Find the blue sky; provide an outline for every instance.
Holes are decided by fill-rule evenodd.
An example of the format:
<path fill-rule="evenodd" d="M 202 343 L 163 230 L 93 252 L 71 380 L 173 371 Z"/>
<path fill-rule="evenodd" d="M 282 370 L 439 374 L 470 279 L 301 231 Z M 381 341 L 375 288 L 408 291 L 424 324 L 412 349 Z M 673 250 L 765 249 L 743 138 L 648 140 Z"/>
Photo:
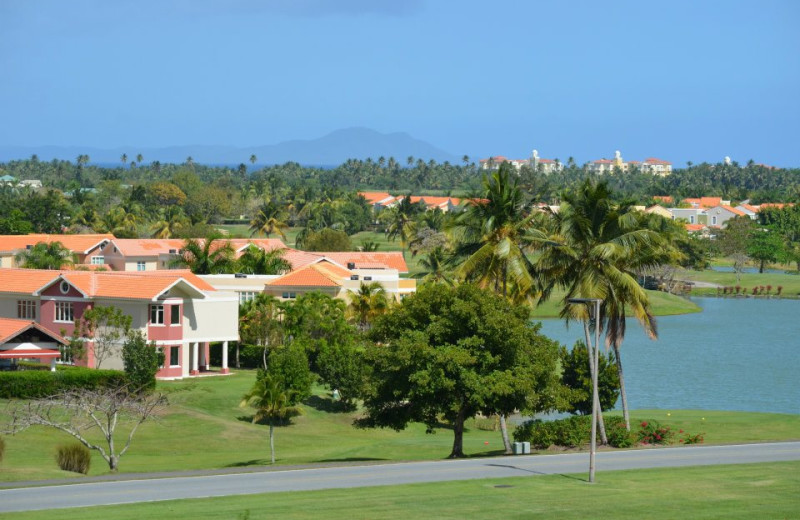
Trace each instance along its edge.
<path fill-rule="evenodd" d="M 784 166 L 800 166 L 800 1 L 581 1 L 557 2 L 462 0 L 228 0 L 115 0 L 0 0 L 0 145 L 77 145 L 99 147 L 210 144 L 250 146 L 318 137 L 342 127 L 363 126 L 384 132 L 404 131 L 457 155 L 526 157 L 534 147 L 542 157 L 586 161 L 622 151 L 625 159 L 664 158 L 682 166 L 687 160 L 717 162 L 724 156 Z"/>

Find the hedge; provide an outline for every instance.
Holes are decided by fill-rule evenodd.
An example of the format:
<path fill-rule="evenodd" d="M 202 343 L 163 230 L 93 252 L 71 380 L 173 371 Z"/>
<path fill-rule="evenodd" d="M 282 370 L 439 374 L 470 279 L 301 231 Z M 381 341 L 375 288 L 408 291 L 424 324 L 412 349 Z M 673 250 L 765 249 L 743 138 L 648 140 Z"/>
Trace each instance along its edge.
<path fill-rule="evenodd" d="M 47 397 L 67 390 L 78 389 L 94 389 L 108 387 L 123 386 L 126 382 L 125 372 L 113 370 L 100 370 L 78 367 L 72 369 L 53 372 L 47 371 L 30 370 L 10 372 L 0 372 L 0 398 L 6 399 L 13 398 L 29 399 Z"/>
<path fill-rule="evenodd" d="M 254 345 L 240 344 L 240 362 L 241 368 L 263 368 L 263 347 Z M 213 366 L 221 366 L 222 350 L 222 344 L 215 345 L 212 343 L 210 351 L 210 361 Z M 228 367 L 235 368 L 235 360 L 236 344 L 232 341 L 229 345 Z"/>

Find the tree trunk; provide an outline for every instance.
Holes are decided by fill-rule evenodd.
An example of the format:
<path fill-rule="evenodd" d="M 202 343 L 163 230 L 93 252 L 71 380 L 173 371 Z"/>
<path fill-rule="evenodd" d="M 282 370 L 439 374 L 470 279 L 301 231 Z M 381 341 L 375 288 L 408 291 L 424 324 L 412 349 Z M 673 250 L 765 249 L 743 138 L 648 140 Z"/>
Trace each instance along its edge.
<path fill-rule="evenodd" d="M 118 457 L 113 454 L 109 456 L 108 461 L 109 467 L 112 472 L 117 472 L 118 468 Z"/>
<path fill-rule="evenodd" d="M 506 417 L 504 414 L 500 414 L 500 427 L 504 448 L 504 453 L 508 455 L 512 453 L 511 444 L 509 439 L 507 426 L 506 421 Z"/>
<path fill-rule="evenodd" d="M 269 427 L 270 445 L 271 459 L 271 463 L 274 464 L 275 462 L 274 439 L 274 427 L 272 421 L 270 421 Z"/>
<path fill-rule="evenodd" d="M 236 343 L 235 360 L 235 364 L 237 369 L 241 368 L 240 365 L 240 345 L 238 341 Z"/>
<path fill-rule="evenodd" d="M 463 443 L 464 421 L 465 421 L 463 408 L 461 408 L 458 413 L 454 422 L 454 440 L 451 454 L 447 457 L 452 459 L 465 457 L 463 450 Z"/>
<path fill-rule="evenodd" d="M 765 266 L 765 260 L 762 260 L 760 261 L 759 274 L 763 274 Z"/>
<path fill-rule="evenodd" d="M 586 342 L 586 346 L 589 360 L 590 376 L 593 380 L 595 370 L 594 361 L 594 357 L 592 354 L 592 346 L 591 334 L 589 328 L 589 323 L 587 319 L 583 321 Z M 599 412 L 597 420 L 598 428 L 600 434 L 601 442 L 604 445 L 608 443 L 601 406 L 599 400 L 599 391 L 598 393 L 598 398 L 595 402 L 596 407 Z"/>
<path fill-rule="evenodd" d="M 618 373 L 620 390 L 620 395 L 621 397 L 623 414 L 627 430 L 630 431 L 630 419 L 626 392 L 625 388 L 623 370 L 620 355 L 620 351 L 618 345 L 613 345 L 616 361 L 615 359 Z"/>

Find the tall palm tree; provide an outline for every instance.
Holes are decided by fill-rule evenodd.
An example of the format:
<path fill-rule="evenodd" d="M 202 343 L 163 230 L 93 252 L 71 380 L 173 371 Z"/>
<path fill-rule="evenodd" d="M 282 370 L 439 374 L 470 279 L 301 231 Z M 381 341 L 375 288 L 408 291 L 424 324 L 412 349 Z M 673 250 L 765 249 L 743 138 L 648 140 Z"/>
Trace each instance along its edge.
<path fill-rule="evenodd" d="M 127 163 L 128 157 L 126 153 L 123 153 L 120 158 L 120 159 L 124 166 Z"/>
<path fill-rule="evenodd" d="M 404 255 L 409 241 L 413 238 L 416 225 L 415 222 L 415 216 L 424 210 L 420 205 L 412 203 L 410 196 L 406 196 L 401 199 L 400 203 L 395 206 L 381 212 L 382 220 L 388 224 L 385 233 L 388 239 L 392 242 L 399 237 L 401 244 L 401 249 Z"/>
<path fill-rule="evenodd" d="M 15 255 L 15 260 L 18 265 L 23 268 L 36 269 L 60 269 L 71 265 L 74 263 L 72 251 L 63 246 L 60 241 L 46 243 L 41 241 L 30 248 L 20 252 Z"/>
<path fill-rule="evenodd" d="M 286 388 L 280 378 L 267 375 L 265 377 L 258 379 L 251 390 L 243 396 L 240 406 L 252 406 L 256 411 L 252 420 L 254 424 L 265 419 L 268 423 L 269 429 L 271 462 L 275 464 L 274 433 L 274 425 L 279 422 L 298 414 L 302 411 L 298 407 L 290 406 L 292 391 Z"/>
<path fill-rule="evenodd" d="M 417 274 L 422 277 L 423 283 L 444 283 L 450 286 L 454 284 L 452 277 L 447 266 L 449 260 L 447 253 L 443 247 L 437 246 L 419 259 L 419 265 L 423 270 Z"/>
<path fill-rule="evenodd" d="M 224 240 L 219 233 L 211 233 L 204 239 L 187 239 L 182 249 L 180 256 L 173 261 L 172 265 L 186 267 L 196 274 L 219 274 L 232 272 L 235 264 L 235 254 L 234 249 L 229 240 Z"/>
<path fill-rule="evenodd" d="M 668 262 L 674 250 L 659 234 L 648 226 L 629 202 L 617 204 L 612 201 L 607 183 L 587 179 L 576 192 L 562 194 L 563 201 L 558 213 L 552 215 L 554 224 L 553 233 L 547 239 L 549 243 L 558 247 L 545 247 L 537 263 L 551 284 L 545 293 L 556 284 L 565 289 L 564 305 L 560 315 L 566 319 L 582 319 L 587 330 L 588 317 L 586 311 L 567 304 L 568 300 L 574 298 L 602 298 L 600 325 L 605 332 L 606 344 L 614 349 L 619 376 L 623 413 L 629 430 L 630 423 L 620 351 L 625 333 L 625 321 L 628 311 L 637 319 L 652 339 L 657 339 L 656 320 L 652 313 L 647 293 L 637 282 L 636 273 Z"/>
<path fill-rule="evenodd" d="M 371 322 L 375 317 L 384 313 L 389 309 L 389 300 L 386 292 L 383 286 L 378 282 L 371 282 L 367 284 L 362 282 L 358 292 L 350 295 L 351 300 L 348 306 L 349 313 L 356 321 L 361 330 L 367 330 Z"/>
<path fill-rule="evenodd" d="M 257 161 L 257 157 L 255 154 L 251 154 L 250 158 L 249 159 L 252 165 L 256 165 L 255 164 Z"/>
<path fill-rule="evenodd" d="M 136 157 L 136 162 L 139 164 L 141 164 L 143 160 L 143 155 L 140 153 L 138 153 Z"/>
<path fill-rule="evenodd" d="M 506 298 L 513 292 L 518 300 L 531 298 L 536 292 L 537 284 L 533 266 L 526 253 L 532 244 L 528 236 L 534 217 L 526 214 L 523 194 L 517 183 L 516 172 L 511 164 L 505 163 L 490 176 L 483 176 L 482 190 L 474 200 L 457 218 L 451 230 L 454 239 L 456 260 L 462 261 L 458 271 L 462 277 L 483 287 L 491 289 Z M 501 432 L 506 453 L 511 453 L 511 447 L 505 417 L 500 415 Z"/>
<path fill-rule="evenodd" d="M 176 236 L 180 229 L 189 225 L 189 219 L 184 215 L 181 206 L 173 205 L 162 209 L 159 213 L 159 219 L 151 225 L 152 238 L 167 239 Z"/>
<path fill-rule="evenodd" d="M 251 243 L 246 249 L 238 261 L 241 272 L 251 274 L 275 275 L 290 271 L 292 266 L 290 262 L 284 258 L 285 249 L 279 248 L 272 249 L 268 251 Z"/>
<path fill-rule="evenodd" d="M 285 221 L 286 217 L 286 210 L 271 200 L 267 200 L 257 211 L 250 224 L 251 236 L 258 234 L 268 237 L 273 234 L 277 234 L 285 240 L 286 236 L 283 230 L 289 226 Z"/>

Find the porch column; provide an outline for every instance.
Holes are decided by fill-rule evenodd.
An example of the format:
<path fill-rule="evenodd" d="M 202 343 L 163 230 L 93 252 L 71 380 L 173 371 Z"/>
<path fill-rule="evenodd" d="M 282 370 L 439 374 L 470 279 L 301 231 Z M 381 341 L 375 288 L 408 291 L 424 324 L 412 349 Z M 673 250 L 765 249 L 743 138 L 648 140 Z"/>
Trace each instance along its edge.
<path fill-rule="evenodd" d="M 199 342 L 191 342 L 191 355 L 190 353 L 191 360 L 191 366 L 190 375 L 197 375 L 199 372 L 198 366 L 199 360 Z"/>
<path fill-rule="evenodd" d="M 54 357 L 50 359 L 50 370 L 51 372 L 55 372 L 56 370 L 56 358 Z"/>
<path fill-rule="evenodd" d="M 204 342 L 202 346 L 202 353 L 203 351 L 202 357 L 203 361 L 202 366 L 203 366 L 203 370 L 208 371 L 210 370 L 210 342 Z"/>
<path fill-rule="evenodd" d="M 222 362 L 221 373 L 225 374 L 229 373 L 228 362 L 228 341 L 224 341 L 222 344 Z"/>

